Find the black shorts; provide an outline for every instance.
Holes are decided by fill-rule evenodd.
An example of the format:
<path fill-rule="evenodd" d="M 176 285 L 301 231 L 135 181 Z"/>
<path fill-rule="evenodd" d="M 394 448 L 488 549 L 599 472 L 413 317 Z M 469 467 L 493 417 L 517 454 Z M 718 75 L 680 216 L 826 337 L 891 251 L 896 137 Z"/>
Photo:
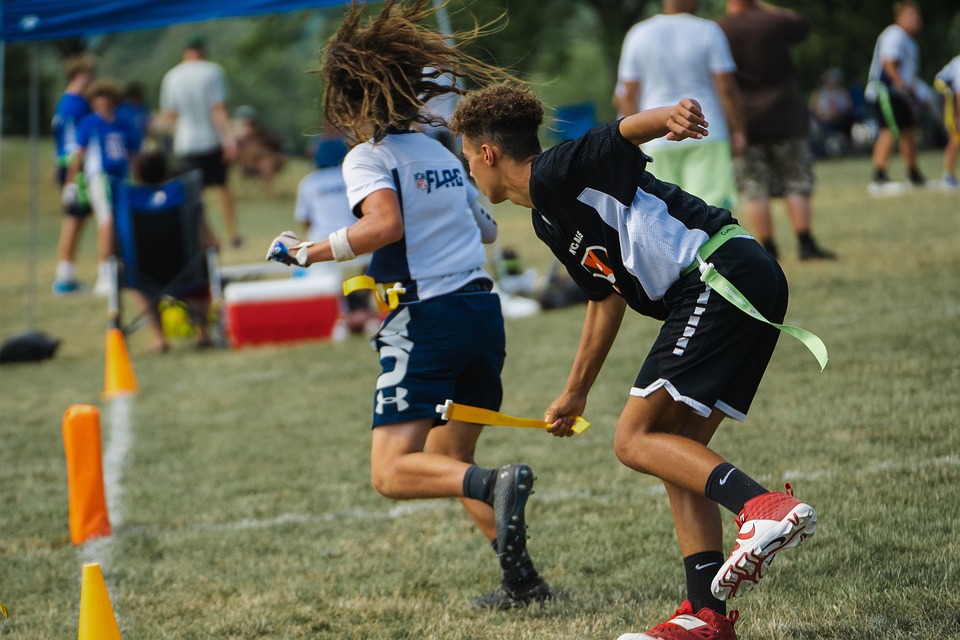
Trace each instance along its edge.
<path fill-rule="evenodd" d="M 675 400 L 687 404 L 699 415 L 707 417 L 715 407 L 736 420 L 744 420 L 776 345 L 780 331 L 745 314 L 699 280 L 699 270 L 680 279 L 668 292 L 665 301 L 671 310 L 636 379 L 631 395 L 643 397 L 664 386 Z M 786 279 L 778 263 L 752 238 L 737 238 L 729 241 L 707 258 L 768 320 L 781 324 L 787 310 L 788 288 Z"/>
<path fill-rule="evenodd" d="M 181 170 L 185 173 L 198 168 L 202 173 L 202 182 L 204 187 L 225 185 L 227 181 L 227 171 L 228 165 L 224 161 L 222 148 L 218 147 L 215 150 L 201 154 L 184 155 L 180 158 Z"/>
<path fill-rule="evenodd" d="M 911 129 L 917 127 L 919 123 L 919 115 L 917 106 L 915 100 L 899 91 L 888 88 L 890 103 L 894 121 L 900 130 Z M 881 129 L 889 129 L 889 124 L 881 109 L 879 102 L 871 103 L 874 110 L 874 115 L 879 123 Z"/>

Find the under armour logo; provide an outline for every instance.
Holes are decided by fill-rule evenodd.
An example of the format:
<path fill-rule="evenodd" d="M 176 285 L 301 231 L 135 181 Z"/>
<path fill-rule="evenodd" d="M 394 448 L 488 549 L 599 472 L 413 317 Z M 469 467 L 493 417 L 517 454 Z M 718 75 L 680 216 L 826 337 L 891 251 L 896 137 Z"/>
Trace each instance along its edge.
<path fill-rule="evenodd" d="M 377 396 L 377 403 L 375 409 L 376 415 L 382 415 L 384 410 L 384 405 L 395 405 L 398 412 L 404 411 L 409 408 L 409 404 L 405 399 L 409 392 L 405 388 L 397 387 L 395 396 L 385 396 L 383 390 L 378 391 Z"/>

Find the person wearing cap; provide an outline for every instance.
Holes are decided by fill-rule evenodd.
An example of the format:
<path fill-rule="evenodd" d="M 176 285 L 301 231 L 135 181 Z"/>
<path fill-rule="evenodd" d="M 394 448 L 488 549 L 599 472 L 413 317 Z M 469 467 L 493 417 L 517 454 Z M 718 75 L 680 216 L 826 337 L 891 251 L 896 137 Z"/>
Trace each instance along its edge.
<path fill-rule="evenodd" d="M 228 184 L 228 166 L 236 158 L 237 148 L 226 108 L 226 81 L 222 66 L 205 59 L 206 45 L 203 38 L 193 37 L 188 42 L 181 62 L 166 73 L 162 80 L 160 100 L 160 126 L 174 129 L 173 151 L 179 158 L 183 170 L 201 169 L 204 187 L 212 187 L 218 190 L 225 229 L 232 245 L 237 248 L 243 242 L 237 226 L 234 197 Z"/>

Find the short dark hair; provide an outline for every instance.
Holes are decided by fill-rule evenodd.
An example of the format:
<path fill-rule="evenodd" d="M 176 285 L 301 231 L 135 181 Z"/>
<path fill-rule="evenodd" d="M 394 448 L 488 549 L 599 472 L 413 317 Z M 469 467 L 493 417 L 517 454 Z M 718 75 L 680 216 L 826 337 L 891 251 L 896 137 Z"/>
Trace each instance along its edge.
<path fill-rule="evenodd" d="M 158 151 L 151 151 L 140 155 L 135 162 L 134 171 L 135 175 L 140 182 L 147 184 L 159 184 L 166 181 L 168 168 L 166 155 L 162 152 Z"/>
<path fill-rule="evenodd" d="M 523 160 L 541 152 L 538 130 L 544 119 L 544 111 L 541 102 L 528 87 L 513 83 L 500 83 L 467 93 L 459 102 L 451 119 L 450 127 L 453 132 L 462 136 L 474 144 L 491 143 L 498 147 L 505 155 L 516 160 Z"/>

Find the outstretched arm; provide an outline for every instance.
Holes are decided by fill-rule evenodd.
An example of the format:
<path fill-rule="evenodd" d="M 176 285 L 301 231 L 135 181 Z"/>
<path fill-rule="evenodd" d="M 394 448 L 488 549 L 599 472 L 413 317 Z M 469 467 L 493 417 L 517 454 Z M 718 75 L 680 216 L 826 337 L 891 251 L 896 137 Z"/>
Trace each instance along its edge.
<path fill-rule="evenodd" d="M 544 420 L 553 423 L 546 430 L 557 437 L 573 435 L 571 428 L 576 417 L 582 415 L 586 405 L 587 396 L 600 371 L 619 330 L 627 304 L 619 295 L 612 294 L 602 300 L 588 302 L 586 315 L 577 352 L 563 393 L 553 401 L 544 413 Z"/>
<path fill-rule="evenodd" d="M 664 136 L 669 140 L 677 141 L 689 138 L 700 139 L 708 135 L 708 123 L 704 118 L 700 105 L 696 100 L 685 98 L 673 106 L 663 107 L 646 110 L 624 118 L 620 122 L 619 129 L 622 136 L 637 146 Z"/>

